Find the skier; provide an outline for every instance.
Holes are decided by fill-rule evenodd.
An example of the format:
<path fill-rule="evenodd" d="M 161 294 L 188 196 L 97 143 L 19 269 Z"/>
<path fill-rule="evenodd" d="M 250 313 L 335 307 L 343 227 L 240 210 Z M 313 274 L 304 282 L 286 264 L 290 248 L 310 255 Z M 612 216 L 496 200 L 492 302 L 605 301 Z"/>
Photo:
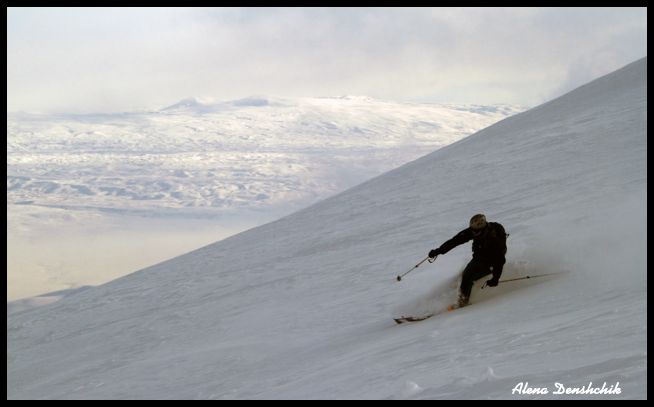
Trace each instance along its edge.
<path fill-rule="evenodd" d="M 505 263 L 505 256 L 507 251 L 506 242 L 507 235 L 504 228 L 500 223 L 488 222 L 483 214 L 476 214 L 470 220 L 470 227 L 463 230 L 437 248 L 430 251 L 428 255 L 433 261 L 437 256 L 448 252 L 452 249 L 473 239 L 472 249 L 473 253 L 472 259 L 463 270 L 457 307 L 462 307 L 468 304 L 473 282 L 492 273 L 493 277 L 485 283 L 491 287 L 497 286 Z"/>

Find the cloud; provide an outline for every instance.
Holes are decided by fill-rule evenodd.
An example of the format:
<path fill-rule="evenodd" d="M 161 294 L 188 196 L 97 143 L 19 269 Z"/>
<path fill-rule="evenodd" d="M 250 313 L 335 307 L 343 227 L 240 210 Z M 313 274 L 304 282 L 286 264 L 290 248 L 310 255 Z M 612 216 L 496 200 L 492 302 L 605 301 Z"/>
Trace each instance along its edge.
<path fill-rule="evenodd" d="M 360 94 L 389 99 L 484 103 L 505 102 L 534 105 L 646 55 L 646 8 L 625 9 L 447 8 L 245 8 L 178 9 L 8 9 L 8 110 L 113 111 L 167 105 L 187 96 L 210 96 L 220 99 L 238 98 L 254 94 L 286 96 L 312 96 Z"/>

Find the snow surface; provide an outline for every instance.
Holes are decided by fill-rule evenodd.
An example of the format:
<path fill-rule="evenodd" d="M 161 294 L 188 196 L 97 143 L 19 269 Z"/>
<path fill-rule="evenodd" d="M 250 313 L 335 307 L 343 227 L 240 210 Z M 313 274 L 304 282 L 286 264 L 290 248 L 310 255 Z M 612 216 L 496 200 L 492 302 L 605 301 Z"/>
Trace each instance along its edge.
<path fill-rule="evenodd" d="M 451 143 L 524 109 L 505 105 L 488 106 L 398 103 L 348 95 L 340 98 L 312 98 L 290 99 L 254 97 L 224 103 L 191 97 L 159 111 L 118 114 L 58 115 L 9 114 L 7 124 L 7 184 L 9 259 L 9 300 L 84 284 L 99 284 L 291 213 Z M 82 258 L 75 251 L 87 253 Z"/>
<path fill-rule="evenodd" d="M 97 287 L 90 288 L 43 307 L 8 315 L 8 398 L 63 399 L 93 398 L 220 399 L 435 399 L 536 398 L 647 399 L 646 161 L 647 62 L 645 58 L 536 108 L 504 120 L 462 140 L 294 214 Z M 412 267 L 432 249 L 465 227 L 471 215 L 481 212 L 504 225 L 510 234 L 504 278 L 564 271 L 556 276 L 505 283 L 495 288 L 473 289 L 471 306 L 412 324 L 396 325 L 391 318 L 403 314 L 439 310 L 456 296 L 457 276 L 470 257 L 469 244 L 416 269 L 399 283 L 394 278 Z M 620 395 L 555 395 L 556 381 L 568 387 L 618 385 Z M 548 394 L 511 394 L 519 383 L 550 389 Z"/>

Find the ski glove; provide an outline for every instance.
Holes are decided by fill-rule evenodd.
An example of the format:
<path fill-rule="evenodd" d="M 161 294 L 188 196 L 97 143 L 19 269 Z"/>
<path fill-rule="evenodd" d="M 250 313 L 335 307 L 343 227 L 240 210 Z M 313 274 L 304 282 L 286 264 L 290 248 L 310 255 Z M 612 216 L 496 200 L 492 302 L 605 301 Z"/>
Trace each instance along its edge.
<path fill-rule="evenodd" d="M 486 285 L 490 287 L 496 287 L 498 285 L 499 281 L 499 279 L 493 278 L 491 279 L 486 281 Z"/>
<path fill-rule="evenodd" d="M 435 259 L 441 252 L 440 253 L 439 249 L 434 249 L 430 251 L 428 255 L 430 257 L 428 258 L 433 258 Z"/>

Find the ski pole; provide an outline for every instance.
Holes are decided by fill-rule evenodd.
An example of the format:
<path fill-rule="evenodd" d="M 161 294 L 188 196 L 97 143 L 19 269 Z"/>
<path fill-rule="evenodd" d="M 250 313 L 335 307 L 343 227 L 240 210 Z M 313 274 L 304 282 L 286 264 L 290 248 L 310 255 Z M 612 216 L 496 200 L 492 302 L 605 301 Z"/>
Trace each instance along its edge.
<path fill-rule="evenodd" d="M 398 282 L 401 281 L 402 277 L 406 275 L 412 271 L 417 268 L 423 263 L 428 260 L 431 264 L 434 261 L 430 259 L 428 255 L 426 258 L 421 261 L 412 268 L 406 272 L 401 275 L 399 275 L 397 276 L 397 280 Z"/>
<path fill-rule="evenodd" d="M 520 280 L 533 278 L 542 277 L 550 275 L 560 274 L 564 272 L 555 272 L 553 273 L 549 273 L 531 276 L 528 276 L 516 278 L 505 280 L 500 281 L 497 283 L 502 283 Z M 486 282 L 482 285 L 481 289 L 482 289 L 487 286 Z"/>

